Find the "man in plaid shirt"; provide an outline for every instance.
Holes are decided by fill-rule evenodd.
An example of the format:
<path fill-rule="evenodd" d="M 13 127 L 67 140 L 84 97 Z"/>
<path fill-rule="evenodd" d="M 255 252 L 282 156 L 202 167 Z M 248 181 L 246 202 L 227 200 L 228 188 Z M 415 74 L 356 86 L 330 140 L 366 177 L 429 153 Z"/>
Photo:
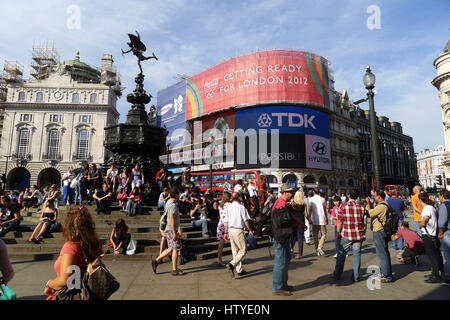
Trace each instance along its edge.
<path fill-rule="evenodd" d="M 358 197 L 360 193 L 356 190 L 352 190 L 349 195 L 349 201 L 341 205 L 337 214 L 338 223 L 337 230 L 337 239 L 339 243 L 338 257 L 337 255 L 335 270 L 332 277 L 336 280 L 339 280 L 343 272 L 343 271 L 346 256 L 351 246 L 353 254 L 353 282 L 360 281 L 359 272 L 361 261 L 361 250 L 362 244 L 365 239 L 366 228 L 367 224 L 367 210 L 355 201 Z"/>

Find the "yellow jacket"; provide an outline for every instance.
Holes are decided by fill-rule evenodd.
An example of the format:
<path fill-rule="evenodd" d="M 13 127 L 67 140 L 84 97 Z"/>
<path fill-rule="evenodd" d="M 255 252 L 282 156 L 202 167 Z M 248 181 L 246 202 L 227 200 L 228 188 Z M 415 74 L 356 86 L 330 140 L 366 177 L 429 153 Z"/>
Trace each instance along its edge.
<path fill-rule="evenodd" d="M 388 209 L 388 204 L 386 201 L 382 201 L 382 202 L 376 205 L 374 209 L 370 209 L 370 204 L 367 204 L 366 208 L 368 212 L 371 219 L 371 230 L 374 232 L 382 231 L 383 227 L 379 220 L 384 224 L 386 223 L 386 216 Z"/>

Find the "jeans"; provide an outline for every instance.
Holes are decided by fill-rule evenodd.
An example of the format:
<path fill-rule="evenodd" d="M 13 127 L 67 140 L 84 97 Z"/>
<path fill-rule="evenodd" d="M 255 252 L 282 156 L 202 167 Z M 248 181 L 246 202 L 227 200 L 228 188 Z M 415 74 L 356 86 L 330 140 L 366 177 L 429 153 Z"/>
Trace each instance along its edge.
<path fill-rule="evenodd" d="M 8 232 L 15 229 L 20 225 L 20 221 L 14 221 L 10 223 L 0 231 L 0 237 L 1 237 L 5 236 Z"/>
<path fill-rule="evenodd" d="M 293 250 L 295 246 L 295 242 L 298 241 L 298 244 L 299 256 L 303 256 L 303 242 L 304 232 L 304 228 L 298 226 L 299 227 L 295 226 L 297 227 L 294 227 L 294 236 L 290 244 L 291 251 L 292 250 Z"/>
<path fill-rule="evenodd" d="M 193 227 L 197 227 L 201 226 L 202 228 L 202 233 L 205 234 L 209 233 L 209 229 L 208 224 L 209 226 L 210 219 L 198 219 L 200 220 L 196 220 L 192 221 L 192 225 Z"/>
<path fill-rule="evenodd" d="M 427 234 L 424 234 L 422 240 L 423 238 L 424 249 L 425 247 L 425 253 L 429 259 L 431 263 L 432 269 L 432 275 L 436 277 L 440 277 L 440 273 L 443 274 L 443 259 L 440 250 L 441 243 L 437 237 L 432 237 Z M 437 246 L 434 245 L 437 244 Z"/>
<path fill-rule="evenodd" d="M 284 290 L 288 285 L 288 271 L 289 265 L 291 258 L 290 245 L 288 240 L 284 245 L 273 240 L 274 248 L 274 266 L 273 270 L 272 291 L 276 292 Z"/>
<path fill-rule="evenodd" d="M 419 221 L 415 221 L 416 233 L 420 236 L 418 237 L 422 238 L 422 234 L 420 230 L 420 226 L 421 222 Z"/>
<path fill-rule="evenodd" d="M 130 216 L 134 216 L 136 213 L 137 212 L 141 212 L 141 206 L 140 202 L 128 201 L 126 206 L 126 210 L 125 210 Z"/>
<path fill-rule="evenodd" d="M 338 233 L 337 230 L 337 226 L 334 227 L 335 235 L 335 242 L 336 254 L 338 254 L 340 245 L 340 241 L 337 238 Z"/>
<path fill-rule="evenodd" d="M 63 195 L 64 200 L 64 204 L 66 204 L 68 200 L 70 204 L 71 203 L 73 199 L 73 192 L 72 188 L 69 187 L 71 186 L 65 186 L 63 187 L 63 191 L 64 197 Z"/>
<path fill-rule="evenodd" d="M 166 202 L 165 201 L 162 201 L 158 202 L 158 209 L 166 210 L 165 209 Z"/>
<path fill-rule="evenodd" d="M 450 230 L 448 230 L 444 233 L 444 237 L 441 241 L 447 266 L 447 273 L 446 275 L 449 280 L 450 278 Z"/>
<path fill-rule="evenodd" d="M 383 277 L 390 281 L 393 281 L 391 263 L 387 237 L 384 231 L 373 232 L 373 237 L 376 250 L 376 254 L 380 265 L 381 272 Z"/>
<path fill-rule="evenodd" d="M 334 271 L 333 275 L 336 279 L 340 279 L 341 275 L 342 275 L 346 256 L 350 248 L 352 248 L 353 258 L 352 267 L 353 265 L 353 280 L 356 281 L 359 279 L 359 274 L 361 263 L 361 255 L 362 241 L 350 241 L 342 237 L 341 240 L 338 244 L 339 245 L 338 254 L 336 261 L 335 271 Z"/>
<path fill-rule="evenodd" d="M 393 250 L 403 250 L 404 248 L 404 241 L 402 237 L 401 236 L 398 240 L 394 241 L 392 241 L 392 246 Z M 403 221 L 399 221 L 399 227 L 402 222 Z"/>
<path fill-rule="evenodd" d="M 161 194 L 163 190 L 163 182 L 162 181 L 158 181 L 158 184 L 160 191 Z"/>
<path fill-rule="evenodd" d="M 79 182 L 77 185 L 76 183 L 75 190 L 75 201 L 74 199 L 75 205 L 78 201 L 81 206 L 82 201 L 82 198 L 81 185 Z"/>

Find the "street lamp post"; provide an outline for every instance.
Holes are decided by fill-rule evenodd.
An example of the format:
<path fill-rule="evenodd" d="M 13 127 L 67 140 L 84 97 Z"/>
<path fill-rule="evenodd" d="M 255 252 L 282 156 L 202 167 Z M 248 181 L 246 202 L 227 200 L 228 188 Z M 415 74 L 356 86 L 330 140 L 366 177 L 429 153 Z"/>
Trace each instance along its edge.
<path fill-rule="evenodd" d="M 363 78 L 363 82 L 368 92 L 367 94 L 369 102 L 369 106 L 371 134 L 371 140 L 373 156 L 373 164 L 374 174 L 375 178 L 376 190 L 381 190 L 380 160 L 377 133 L 376 122 L 376 115 L 374 105 L 374 93 L 372 89 L 375 87 L 375 83 L 376 77 L 371 71 L 369 64 L 366 69 L 366 72 Z"/>

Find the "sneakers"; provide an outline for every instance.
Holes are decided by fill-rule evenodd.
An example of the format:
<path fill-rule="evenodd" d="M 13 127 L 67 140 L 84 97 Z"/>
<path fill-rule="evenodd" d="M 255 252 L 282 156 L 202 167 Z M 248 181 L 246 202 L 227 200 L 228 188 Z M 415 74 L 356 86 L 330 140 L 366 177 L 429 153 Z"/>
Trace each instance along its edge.
<path fill-rule="evenodd" d="M 325 252 L 321 249 L 319 248 L 317 251 L 317 256 L 324 256 L 325 254 Z"/>
<path fill-rule="evenodd" d="M 248 273 L 244 270 L 242 270 L 242 272 L 238 273 L 237 272 L 238 276 L 243 276 L 247 274 Z"/>
<path fill-rule="evenodd" d="M 177 270 L 172 270 L 172 274 L 173 276 L 184 275 L 184 272 L 180 269 L 175 269 Z"/>
<path fill-rule="evenodd" d="M 285 296 L 290 296 L 293 294 L 289 291 L 284 290 L 280 291 L 272 292 L 274 295 Z"/>
<path fill-rule="evenodd" d="M 152 259 L 152 267 L 154 274 L 157 274 L 157 272 L 156 272 L 158 264 L 159 264 L 156 260 L 155 258 L 153 261 Z"/>
<path fill-rule="evenodd" d="M 441 283 L 441 284 L 449 286 L 450 284 L 450 279 L 445 280 L 444 282 L 444 279 Z"/>
<path fill-rule="evenodd" d="M 229 263 L 226 265 L 226 269 L 231 273 L 231 277 L 233 278 L 235 277 L 234 270 L 234 266 Z"/>
<path fill-rule="evenodd" d="M 333 257 L 333 258 L 337 258 L 338 254 L 336 253 Z"/>
<path fill-rule="evenodd" d="M 420 265 L 419 258 L 418 254 L 417 257 L 416 255 L 414 259 L 415 263 L 415 267 L 419 267 Z"/>
<path fill-rule="evenodd" d="M 202 237 L 204 238 L 208 238 L 211 237 L 207 234 L 202 234 Z"/>
<path fill-rule="evenodd" d="M 441 283 L 441 278 L 437 276 L 432 276 L 428 278 L 429 279 L 424 280 L 424 283 L 434 284 L 435 283 Z"/>
<path fill-rule="evenodd" d="M 378 280 L 382 283 L 390 283 L 393 281 L 386 278 L 378 276 L 377 279 Z"/>

